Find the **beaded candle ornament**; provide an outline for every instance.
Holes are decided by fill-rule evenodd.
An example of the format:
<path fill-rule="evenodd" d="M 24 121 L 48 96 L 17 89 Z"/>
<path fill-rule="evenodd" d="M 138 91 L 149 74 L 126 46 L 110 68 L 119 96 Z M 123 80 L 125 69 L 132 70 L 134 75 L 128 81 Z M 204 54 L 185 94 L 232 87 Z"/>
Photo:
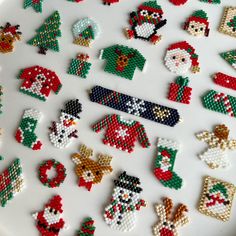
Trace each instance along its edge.
<path fill-rule="evenodd" d="M 21 92 L 35 98 L 37 98 L 43 101 L 46 101 L 50 94 L 51 89 L 55 94 L 58 94 L 62 86 L 62 85 L 59 78 L 56 74 L 56 73 L 46 68 L 36 65 L 38 66 L 29 67 L 24 69 L 20 71 L 18 78 L 24 81 L 21 86 L 20 88 L 20 92 Z"/>
<path fill-rule="evenodd" d="M 199 155 L 199 158 L 204 161 L 205 161 L 208 166 L 213 169 L 218 168 L 224 168 L 229 166 L 230 164 L 226 154 L 227 149 L 232 150 L 236 149 L 236 140 L 230 140 L 228 136 L 230 131 L 229 131 L 228 127 L 223 124 L 215 126 L 215 128 L 213 132 L 204 131 L 197 134 L 196 135 L 197 139 L 201 140 L 199 141 L 204 141 L 208 144 L 208 148 L 203 154 Z"/>
<path fill-rule="evenodd" d="M 119 175 L 118 179 L 114 180 L 114 187 L 112 196 L 110 204 L 105 208 L 104 218 L 106 223 L 112 228 L 123 232 L 127 232 L 132 230 L 135 226 L 136 220 L 136 211 L 140 211 L 141 207 L 146 207 L 146 202 L 140 198 L 140 193 L 142 192 L 142 188 L 140 186 L 140 182 L 139 178 L 127 174 L 124 172 Z"/>
<path fill-rule="evenodd" d="M 87 54 L 78 54 L 76 58 L 77 59 L 72 59 L 68 70 L 68 74 L 76 75 L 84 79 L 86 79 L 89 73 L 92 64 L 89 61 L 88 63 L 89 57 Z"/>
<path fill-rule="evenodd" d="M 225 114 L 229 116 L 234 117 L 236 116 L 236 98 L 234 97 L 221 92 L 218 92 L 214 90 L 209 90 L 202 98 L 202 102 L 204 107 L 210 110 L 211 110 Z"/>
<path fill-rule="evenodd" d="M 48 49 L 58 52 L 60 50 L 59 48 L 59 44 L 57 38 L 62 36 L 61 35 L 60 26 L 61 24 L 60 19 L 60 15 L 58 11 L 55 11 L 54 13 L 47 18 L 42 26 L 35 31 L 37 32 L 36 36 L 31 39 L 27 42 L 28 44 L 39 48 L 39 49 L 38 53 L 46 55 Z"/>
<path fill-rule="evenodd" d="M 8 53 L 13 52 L 14 48 L 14 45 L 15 41 L 20 40 L 22 34 L 19 29 L 20 27 L 20 25 L 14 25 L 16 26 L 11 25 L 8 21 L 5 26 L 0 26 L 0 53 Z"/>
<path fill-rule="evenodd" d="M 235 49 L 233 50 L 228 51 L 226 52 L 220 53 L 220 56 L 227 62 L 235 69 L 236 69 L 236 51 Z"/>
<path fill-rule="evenodd" d="M 142 71 L 143 71 L 146 63 L 146 60 L 142 54 L 136 49 L 121 45 L 116 44 L 116 45 L 111 46 L 101 50 L 100 55 L 100 59 L 105 59 L 107 62 L 104 71 L 127 79 L 132 80 L 134 75 L 135 69 L 137 68 Z"/>
<path fill-rule="evenodd" d="M 53 121 L 51 127 L 48 129 L 50 130 L 49 137 L 50 140 L 53 145 L 58 148 L 63 148 L 67 147 L 72 140 L 74 138 L 78 138 L 78 131 L 75 127 L 75 126 L 80 118 L 79 114 L 82 112 L 82 105 L 79 101 L 79 99 L 75 99 L 73 100 L 69 100 L 65 105 L 65 109 L 61 110 L 61 114 L 58 122 Z"/>
<path fill-rule="evenodd" d="M 74 43 L 78 45 L 89 47 L 92 43 L 98 36 L 100 32 L 100 29 L 97 23 L 93 20 L 89 18 L 83 18 L 75 23 L 72 28 L 72 33 L 74 37 Z"/>
<path fill-rule="evenodd" d="M 94 225 L 94 220 L 90 217 L 88 217 L 84 219 L 81 226 L 81 229 L 77 231 L 76 236 L 94 236 L 95 231 L 96 227 Z"/>
<path fill-rule="evenodd" d="M 176 141 L 160 138 L 158 138 L 157 149 L 157 155 L 155 159 L 154 166 L 154 174 L 158 180 L 162 183 L 163 186 L 175 189 L 177 190 L 181 188 L 183 184 L 183 179 L 173 170 L 177 153 L 179 149 L 179 143 L 175 142 Z"/>
<path fill-rule="evenodd" d="M 97 161 L 90 159 L 93 155 L 93 150 L 88 148 L 84 145 L 83 144 L 80 148 L 80 153 L 76 153 L 72 155 L 72 160 L 76 165 L 75 172 L 79 179 L 78 182 L 78 186 L 81 187 L 85 187 L 89 192 L 94 184 L 97 184 L 101 182 L 105 174 L 110 174 L 113 170 L 110 163 L 111 163 L 112 157 L 107 155 L 104 155 L 100 154 Z"/>
<path fill-rule="evenodd" d="M 135 142 L 137 139 L 143 148 L 147 148 L 151 145 L 148 138 L 144 127 L 140 122 L 133 120 L 127 120 L 125 119 L 121 116 L 114 114 L 112 115 L 108 115 L 103 119 L 92 126 L 93 131 L 97 133 L 101 131 L 102 129 L 106 129 L 104 137 L 103 142 L 106 145 L 112 146 L 120 150 L 125 151 L 129 153 L 133 152 Z"/>
<path fill-rule="evenodd" d="M 236 37 L 236 7 L 225 7 L 224 10 L 223 16 L 220 24 L 219 31 L 220 32 L 233 37 Z"/>
<path fill-rule="evenodd" d="M 169 88 L 168 99 L 174 101 L 179 102 L 185 104 L 190 104 L 191 96 L 192 92 L 192 88 L 190 87 L 188 87 L 189 80 L 187 77 L 185 78 L 181 76 L 179 76 L 174 83 L 171 83 Z"/>
<path fill-rule="evenodd" d="M 215 218 L 219 220 L 226 221 L 230 219 L 231 210 L 234 196 L 236 189 L 236 188 L 233 184 L 217 179 L 207 176 L 204 180 L 203 188 L 199 204 L 198 209 L 201 213 Z"/>
<path fill-rule="evenodd" d="M 21 163 L 20 159 L 16 158 L 13 162 L 5 171 L 0 174 L 0 203 L 2 207 L 5 207 L 7 205 L 8 201 L 12 200 L 15 196 L 16 194 L 20 193 L 23 189 L 25 185 L 23 175 Z"/>
<path fill-rule="evenodd" d="M 192 73 L 196 73 L 200 71 L 199 61 L 198 60 L 198 56 L 195 52 L 195 49 L 189 44 L 185 41 L 180 42 L 176 43 L 170 45 L 167 49 L 166 54 L 164 60 L 165 65 L 170 71 L 180 75 L 186 74 L 190 69 Z"/>
<path fill-rule="evenodd" d="M 172 199 L 168 198 L 163 198 L 163 203 L 157 204 L 155 206 L 155 210 L 157 215 L 159 219 L 159 223 L 154 226 L 153 229 L 153 235 L 156 236 L 177 236 L 179 235 L 177 229 L 181 226 L 183 226 L 189 222 L 189 219 L 185 213 L 185 212 L 189 212 L 187 206 L 183 204 L 179 204 L 179 205 L 171 218 L 173 206 L 173 202 Z"/>
<path fill-rule="evenodd" d="M 197 10 L 187 19 L 183 26 L 183 29 L 187 31 L 189 33 L 194 36 L 200 36 L 198 37 L 204 36 L 208 37 L 210 32 L 209 25 L 208 17 L 206 12 L 202 10 Z"/>
<path fill-rule="evenodd" d="M 130 15 L 129 23 L 130 25 L 130 29 L 126 28 L 125 31 L 126 37 L 129 39 L 134 38 L 149 41 L 153 44 L 157 44 L 161 39 L 161 35 L 157 35 L 157 31 L 165 25 L 167 21 L 166 19 L 162 20 L 163 12 L 161 6 L 157 4 L 156 0 L 152 0 L 143 3 L 139 6 L 137 11 L 135 12 L 131 12 Z"/>
<path fill-rule="evenodd" d="M 219 72 L 217 73 L 213 76 L 214 82 L 215 83 L 218 85 L 223 86 L 221 87 L 229 88 L 233 90 L 236 90 L 236 77 L 230 76 L 226 74 Z"/>
<path fill-rule="evenodd" d="M 99 86 L 94 86 L 91 91 L 89 95 L 91 101 L 103 105 L 140 117 L 159 123 L 170 126 L 175 126 L 180 120 L 180 116 L 177 109 L 172 108 L 164 106 L 154 103 L 135 97 L 130 96 L 122 93 Z"/>
<path fill-rule="evenodd" d="M 36 110 L 32 109 L 27 109 L 29 110 L 25 110 L 22 118 L 18 128 L 17 129 L 15 136 L 15 138 L 18 143 L 22 143 L 23 145 L 32 149 L 33 150 L 40 150 L 42 147 L 42 143 L 40 139 L 37 136 L 35 132 L 37 126 L 39 121 L 42 116 L 42 113 Z"/>
<path fill-rule="evenodd" d="M 39 178 L 42 184 L 50 188 L 52 188 L 59 187 L 64 181 L 66 177 L 66 169 L 63 164 L 62 164 L 54 159 L 49 160 L 44 161 L 40 164 L 39 171 Z M 51 170 L 52 168 L 55 169 L 56 175 L 56 176 L 50 179 L 48 176 L 47 172 Z"/>
<path fill-rule="evenodd" d="M 66 228 L 65 226 L 65 222 L 63 218 L 63 209 L 62 202 L 61 204 L 62 199 L 60 195 L 57 195 L 52 198 L 49 201 L 45 206 L 43 210 L 39 212 L 37 212 L 32 215 L 36 222 L 36 226 L 41 236 L 58 236 L 61 230 Z"/>

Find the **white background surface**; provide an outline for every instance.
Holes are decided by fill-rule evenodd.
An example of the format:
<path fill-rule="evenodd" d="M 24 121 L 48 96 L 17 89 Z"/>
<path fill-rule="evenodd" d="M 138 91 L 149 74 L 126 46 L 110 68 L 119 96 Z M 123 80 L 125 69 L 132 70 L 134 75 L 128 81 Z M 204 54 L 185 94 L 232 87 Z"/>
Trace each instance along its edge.
<path fill-rule="evenodd" d="M 168 21 L 167 25 L 157 32 L 163 35 L 163 39 L 158 45 L 154 46 L 147 42 L 139 40 L 128 41 L 123 34 L 122 29 L 128 26 L 128 13 L 135 9 L 143 1 L 120 0 L 122 1 L 109 7 L 103 5 L 100 0 L 85 0 L 79 4 L 68 2 L 64 0 L 48 0 L 44 2 L 43 14 L 36 14 L 31 7 L 26 10 L 22 8 L 23 0 L 2 1 L 0 8 L 0 22 L 2 26 L 8 21 L 13 24 L 20 24 L 23 35 L 22 42 L 17 42 L 14 54 L 0 55 L 0 62 L 2 69 L 0 76 L 0 81 L 4 88 L 4 112 L 0 118 L 0 127 L 5 128 L 1 153 L 6 159 L 0 162 L 0 171 L 4 170 L 17 156 L 21 159 L 27 188 L 4 208 L 0 208 L 0 227 L 9 232 L 9 235 L 26 236 L 38 235 L 31 213 L 42 210 L 45 203 L 55 194 L 60 194 L 63 198 L 65 222 L 71 227 L 59 234 L 63 236 L 69 236 L 74 235 L 84 217 L 91 216 L 96 222 L 96 235 L 100 236 L 109 235 L 116 236 L 124 234 L 112 230 L 106 225 L 103 219 L 103 211 L 110 199 L 113 187 L 113 181 L 118 175 L 120 171 L 125 170 L 130 174 L 140 177 L 143 189 L 142 197 L 148 202 L 148 207 L 137 213 L 138 222 L 135 229 L 126 235 L 133 236 L 152 235 L 151 228 L 157 221 L 157 217 L 154 211 L 154 204 L 160 201 L 163 196 L 169 196 L 177 203 L 182 202 L 188 205 L 191 223 L 180 229 L 180 235 L 225 236 L 236 236 L 236 204 L 234 204 L 230 221 L 225 223 L 201 214 L 196 209 L 201 191 L 203 176 L 208 175 L 229 181 L 235 184 L 236 152 L 227 152 L 233 167 L 227 170 L 211 170 L 202 162 L 198 159 L 197 154 L 201 152 L 206 148 L 206 144 L 197 140 L 193 134 L 202 130 L 211 130 L 217 123 L 225 123 L 231 130 L 231 137 L 236 139 L 236 120 L 227 116 L 204 109 L 201 103 L 200 96 L 209 89 L 214 89 L 236 96 L 236 92 L 215 85 L 210 76 L 214 73 L 220 71 L 236 76 L 235 70 L 219 57 L 219 53 L 235 48 L 235 39 L 217 32 L 224 6 L 229 6 L 236 3 L 232 0 L 224 0 L 221 5 L 213 5 L 202 3 L 196 0 L 190 0 L 186 5 L 179 7 L 173 5 L 166 0 L 158 0 L 164 11 L 164 16 Z M 173 128 L 107 108 L 90 102 L 87 91 L 96 84 L 178 109 L 184 122 Z M 166 97 L 169 84 L 177 77 L 165 68 L 163 61 L 165 50 L 170 43 L 186 40 L 195 47 L 201 63 L 201 73 L 194 75 L 189 73 L 190 85 L 193 89 L 191 105 L 185 105 L 169 101 Z M 90 126 L 111 112 L 121 114 L 126 118 L 132 118 L 138 120 L 144 124 L 152 145 L 149 149 L 143 149 L 137 142 L 134 153 L 128 154 L 102 144 L 103 131 L 98 135 L 91 130 Z M 102 183 L 94 186 L 91 192 L 77 186 L 77 177 L 74 172 L 74 165 L 69 156 L 75 152 L 82 143 L 94 148 L 95 153 L 107 153 L 114 157 L 112 162 L 114 171 L 111 175 L 105 177 Z M 103 71 L 105 61 L 98 59 L 99 50 L 106 47 L 117 43 L 137 48 L 147 58 L 148 64 L 145 74 L 136 69 L 133 81 L 126 80 Z M 18 92 L 21 82 L 16 79 L 20 69 L 34 65 L 40 65 L 55 71 L 59 76 L 63 84 L 63 88 L 57 96 L 53 92 L 46 103 Z M 53 147 L 48 138 L 48 128 L 53 120 L 57 121 L 65 100 L 73 98 L 79 98 L 83 105 L 83 112 L 78 126 L 79 132 L 79 139 L 74 141 L 67 149 L 59 150 Z M 156 140 L 158 136 L 178 140 L 181 144 L 181 149 L 177 155 L 175 170 L 184 180 L 184 187 L 177 191 L 163 187 L 155 177 L 152 171 L 154 158 L 156 154 Z M 62 36 L 59 40 L 61 51 L 57 53 L 48 51 L 47 56 L 39 55 L 36 48 L 25 43 L 35 35 L 35 31 L 54 10 L 59 10 L 62 21 Z M 15 141 L 14 134 L 24 110 L 29 108 L 34 108 L 40 110 L 44 116 L 38 126 L 37 133 L 45 146 L 41 151 L 33 151 Z M 79 19 L 87 16 L 91 17 L 99 23 L 102 31 L 99 39 L 95 41 L 91 48 L 84 48 L 72 43 L 71 25 Z M 59 188 L 51 189 L 42 185 L 37 176 L 37 169 L 41 161 L 50 158 L 54 158 L 63 163 L 67 169 L 67 177 L 65 181 Z M 196 9 L 203 9 L 208 13 L 211 31 L 209 38 L 196 38 L 181 29 L 181 24 Z M 90 53 L 92 68 L 87 79 L 83 80 L 78 77 L 66 74 L 70 60 L 75 57 L 78 52 Z"/>

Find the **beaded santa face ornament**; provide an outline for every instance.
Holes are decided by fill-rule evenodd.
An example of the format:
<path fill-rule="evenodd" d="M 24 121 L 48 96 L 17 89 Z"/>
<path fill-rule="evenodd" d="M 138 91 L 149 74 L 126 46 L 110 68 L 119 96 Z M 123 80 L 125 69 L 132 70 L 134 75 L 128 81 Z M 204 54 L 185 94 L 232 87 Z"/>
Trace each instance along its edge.
<path fill-rule="evenodd" d="M 204 180 L 203 189 L 200 200 L 199 204 L 198 209 L 201 213 L 215 218 L 219 220 L 226 221 L 230 219 L 231 210 L 234 196 L 236 189 L 236 188 L 233 184 L 217 179 L 207 176 Z"/>
<path fill-rule="evenodd" d="M 141 208 L 146 206 L 146 202 L 140 198 L 140 193 L 142 192 L 142 188 L 140 186 L 140 182 L 139 178 L 127 174 L 124 171 L 114 182 L 115 187 L 114 188 L 111 201 L 109 205 L 105 209 L 104 217 L 107 224 L 112 228 L 123 232 L 127 232 L 132 230 L 135 226 L 136 220 L 136 211 L 139 211 Z"/>
<path fill-rule="evenodd" d="M 61 230 L 66 228 L 65 227 L 65 222 L 62 215 L 63 211 L 62 206 L 62 202 L 61 204 L 62 199 L 60 195 L 57 195 L 52 198 L 49 201 L 45 206 L 43 210 L 39 212 L 37 212 L 32 215 L 36 222 L 36 226 L 41 235 L 42 236 L 58 236 Z"/>
<path fill-rule="evenodd" d="M 195 52 L 195 49 L 189 44 L 185 41 L 181 42 L 175 43 L 171 45 L 167 48 L 167 51 L 164 60 L 166 66 L 170 71 L 175 73 L 179 75 L 181 75 L 185 74 L 190 70 L 194 73 L 200 72 L 200 68 L 198 60 L 198 56 Z"/>
<path fill-rule="evenodd" d="M 78 186 L 87 188 L 88 191 L 90 191 L 93 185 L 93 184 L 97 184 L 101 182 L 105 174 L 110 174 L 113 170 L 110 164 L 112 157 L 107 155 L 104 155 L 100 154 L 97 161 L 91 159 L 91 158 L 93 154 L 93 150 L 88 148 L 84 145 L 83 144 L 80 148 L 80 153 L 76 153 L 72 155 L 72 161 L 76 164 L 76 168 L 75 169 L 76 173 L 79 178 L 78 182 Z"/>
<path fill-rule="evenodd" d="M 9 23 L 5 23 L 7 24 L 3 27 L 4 26 L 0 26 L 0 53 L 8 53 L 13 51 L 14 47 L 14 42 L 21 39 L 21 34 L 22 34 L 19 30 L 20 25 L 16 25 L 14 26 Z"/>
<path fill-rule="evenodd" d="M 199 140 L 204 141 L 208 144 L 208 148 L 203 154 L 199 155 L 199 158 L 204 161 L 205 161 L 208 166 L 213 169 L 218 168 L 225 168 L 229 166 L 230 164 L 226 154 L 227 149 L 231 150 L 236 149 L 236 140 L 232 140 L 228 138 L 229 134 L 229 130 L 228 127 L 223 124 L 221 125 L 217 125 L 214 130 L 214 132 L 212 132 L 204 131 L 197 134 L 196 136 Z"/>
<path fill-rule="evenodd" d="M 181 204 L 177 207 L 176 211 L 173 216 L 173 218 L 171 218 L 172 211 L 173 205 L 173 201 L 169 198 L 164 198 L 163 203 L 157 204 L 156 203 L 155 209 L 156 213 L 159 218 L 159 223 L 154 226 L 153 229 L 153 235 L 156 236 L 177 236 L 179 235 L 177 229 L 177 228 L 186 224 L 190 221 L 185 213 L 185 212 L 189 212 L 188 211 L 187 205 Z"/>

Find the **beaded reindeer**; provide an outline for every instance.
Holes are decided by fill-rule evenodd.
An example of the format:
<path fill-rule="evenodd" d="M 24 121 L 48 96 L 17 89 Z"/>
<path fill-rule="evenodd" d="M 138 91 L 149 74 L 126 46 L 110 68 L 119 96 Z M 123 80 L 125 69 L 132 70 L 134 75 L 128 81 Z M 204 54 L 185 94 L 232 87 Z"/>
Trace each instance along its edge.
<path fill-rule="evenodd" d="M 7 53 L 12 52 L 14 47 L 14 43 L 16 40 L 20 40 L 21 37 L 20 37 L 22 33 L 19 30 L 19 25 L 12 26 L 10 23 L 6 23 L 5 27 L 0 26 L 0 52 L 3 53 Z"/>
<path fill-rule="evenodd" d="M 135 56 L 135 54 L 133 53 L 131 53 L 127 55 L 123 54 L 118 48 L 115 51 L 115 52 L 118 56 L 117 62 L 116 63 L 117 65 L 116 70 L 118 71 L 122 71 L 120 72 L 124 71 L 125 67 L 128 65 L 129 61 L 129 59 Z"/>
<path fill-rule="evenodd" d="M 155 210 L 160 220 L 159 224 L 155 225 L 153 228 L 153 234 L 156 236 L 178 236 L 177 228 L 186 224 L 190 221 L 189 220 L 188 217 L 183 213 L 188 211 L 187 206 L 183 204 L 180 204 L 177 209 L 173 216 L 173 219 L 171 219 L 171 211 L 173 207 L 173 202 L 172 200 L 168 198 L 164 198 L 163 203 L 164 204 L 158 204 L 155 206 Z"/>

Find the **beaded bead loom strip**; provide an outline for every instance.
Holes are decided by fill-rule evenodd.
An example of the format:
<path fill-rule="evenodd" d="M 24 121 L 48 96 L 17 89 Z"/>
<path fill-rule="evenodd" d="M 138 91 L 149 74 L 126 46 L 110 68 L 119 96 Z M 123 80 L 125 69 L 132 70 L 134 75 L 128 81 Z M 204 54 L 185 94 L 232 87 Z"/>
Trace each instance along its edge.
<path fill-rule="evenodd" d="M 175 109 L 164 106 L 141 99 L 124 94 L 99 86 L 93 87 L 89 96 L 91 101 L 98 103 L 102 105 L 105 105 L 114 109 L 118 110 L 140 117 L 159 123 L 170 126 L 175 126 L 180 120 L 179 112 Z"/>

